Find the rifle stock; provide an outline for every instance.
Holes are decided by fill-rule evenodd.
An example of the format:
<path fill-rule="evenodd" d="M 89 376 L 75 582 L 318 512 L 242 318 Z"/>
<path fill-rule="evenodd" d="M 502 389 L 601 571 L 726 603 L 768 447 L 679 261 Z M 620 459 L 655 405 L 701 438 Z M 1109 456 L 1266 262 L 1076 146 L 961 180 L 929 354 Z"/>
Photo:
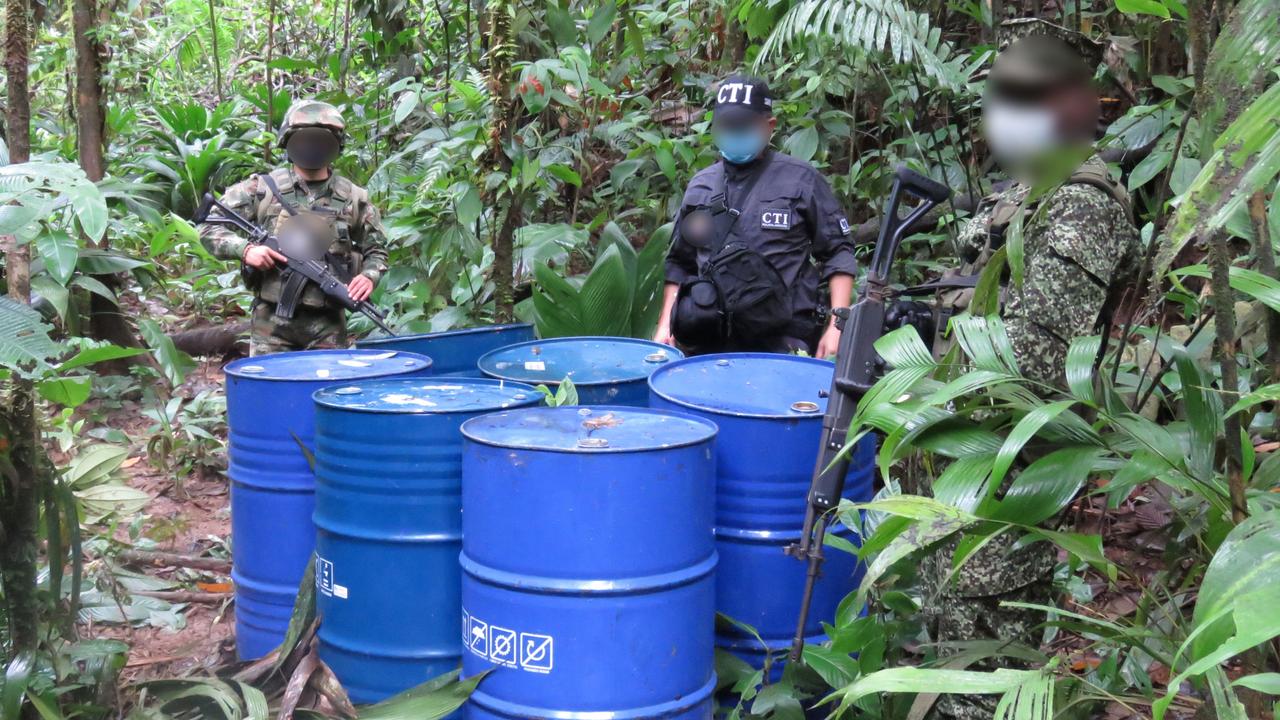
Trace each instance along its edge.
<path fill-rule="evenodd" d="M 210 194 L 206 194 L 195 216 L 195 222 L 229 226 L 245 234 L 251 243 L 264 245 L 286 257 L 287 271 L 298 273 L 313 283 L 327 296 L 335 300 L 349 311 L 362 313 L 389 336 L 395 337 L 395 333 L 387 325 L 384 317 L 373 304 L 366 300 L 356 301 L 351 298 L 346 285 L 337 278 L 324 263 L 313 259 L 296 259 L 281 249 L 276 239 L 267 230 L 256 225 L 230 208 Z M 218 215 L 211 214 L 214 209 L 219 211 Z"/>
<path fill-rule="evenodd" d="M 833 379 L 823 423 L 821 442 L 808 496 L 804 525 L 799 542 L 787 548 L 787 553 L 808 564 L 796 632 L 790 654 L 791 662 L 801 662 L 812 595 L 824 561 L 823 544 L 833 509 L 837 507 L 843 494 L 850 459 L 845 451 L 850 425 L 861 399 L 874 384 L 880 373 L 882 362 L 874 348 L 874 343 L 884 332 L 889 275 L 894 257 L 905 233 L 921 217 L 950 196 L 950 189 L 901 165 L 896 171 L 894 184 L 885 209 L 873 258 L 858 301 L 853 307 L 836 309 L 837 321 L 842 330 Z M 904 192 L 922 201 L 905 218 L 898 218 L 898 209 Z"/>

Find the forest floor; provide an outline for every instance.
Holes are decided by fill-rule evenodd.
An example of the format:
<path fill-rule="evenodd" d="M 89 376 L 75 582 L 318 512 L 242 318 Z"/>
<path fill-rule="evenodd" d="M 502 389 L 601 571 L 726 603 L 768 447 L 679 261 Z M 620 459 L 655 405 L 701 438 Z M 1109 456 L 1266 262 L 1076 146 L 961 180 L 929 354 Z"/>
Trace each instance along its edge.
<path fill-rule="evenodd" d="M 126 400 L 108 415 L 107 425 L 123 431 L 131 442 L 130 455 L 123 468 L 126 483 L 152 497 L 137 528 L 115 527 L 112 538 L 122 544 L 191 557 L 213 556 L 227 557 L 231 532 L 229 483 L 224 473 L 198 471 L 182 478 L 147 462 L 147 449 L 154 421 L 144 416 L 138 402 Z M 131 682 L 163 677 L 181 677 L 217 668 L 235 660 L 234 613 L 230 575 L 143 563 L 130 563 L 129 568 L 175 584 L 173 592 L 190 593 L 201 601 L 172 603 L 184 619 L 178 628 L 169 623 L 100 624 L 86 635 L 123 640 L 132 648 L 121 680 Z M 189 398 L 209 388 L 220 392 L 223 384 L 222 360 L 202 360 L 177 393 Z M 136 537 L 151 541 L 139 544 Z"/>
<path fill-rule="evenodd" d="M 130 441 L 130 457 L 124 462 L 125 483 L 151 496 L 139 523 L 103 530 L 122 546 L 134 546 L 192 557 L 228 557 L 230 534 L 230 492 L 226 473 L 198 471 L 183 479 L 146 461 L 153 421 L 144 416 L 138 402 L 125 399 L 106 414 L 106 425 L 123 431 Z M 98 623 L 95 627 L 83 627 L 86 636 L 124 640 L 131 648 L 122 680 L 129 682 L 165 677 L 181 677 L 213 670 L 235 661 L 234 618 L 230 576 L 217 572 L 134 563 L 127 567 L 171 584 L 171 592 L 190 593 L 201 601 L 172 604 L 182 617 L 176 628 L 173 622 Z M 1076 584 L 1066 609 L 1085 615 L 1110 619 L 1134 613 L 1141 598 L 1134 579 L 1149 583 L 1163 566 L 1161 528 L 1167 524 L 1168 505 L 1159 498 L 1137 493 L 1117 510 L 1105 510 L 1101 498 L 1079 501 L 1073 509 L 1073 522 L 1080 532 L 1102 532 L 1106 554 L 1120 566 L 1141 569 L 1142 578 L 1129 578 L 1110 588 L 1101 576 L 1088 575 L 1087 588 Z M 1077 634 L 1061 631 L 1049 646 L 1075 672 L 1088 675 L 1106 660 L 1091 652 L 1089 642 Z M 177 393 L 190 398 L 203 391 L 223 387 L 222 359 L 202 360 Z M 1101 717 L 1111 720 L 1147 717 L 1113 703 Z M 1168 679 L 1167 670 L 1156 663 L 1147 669 L 1154 685 L 1161 688 Z M 89 565 L 90 578 L 95 565 L 107 562 L 100 558 Z"/>

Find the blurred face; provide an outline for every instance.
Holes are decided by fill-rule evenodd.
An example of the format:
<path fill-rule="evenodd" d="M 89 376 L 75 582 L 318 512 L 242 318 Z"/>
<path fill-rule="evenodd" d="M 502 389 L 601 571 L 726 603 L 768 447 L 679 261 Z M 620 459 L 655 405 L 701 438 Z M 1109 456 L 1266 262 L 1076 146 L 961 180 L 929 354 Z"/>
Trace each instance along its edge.
<path fill-rule="evenodd" d="M 336 136 L 326 128 L 313 127 L 299 129 L 291 135 L 286 146 L 286 152 L 290 161 L 295 165 L 306 170 L 319 170 L 327 167 L 339 156 L 340 144 Z"/>
<path fill-rule="evenodd" d="M 1098 117 L 1098 101 L 1091 88 L 1068 86 L 1053 89 L 1021 90 L 1014 88 L 992 88 L 984 100 L 983 115 L 984 134 L 994 156 L 1001 166 L 1014 176 L 1033 177 L 1054 158 L 1091 144 Z"/>
<path fill-rule="evenodd" d="M 746 164 L 759 157 L 768 145 L 776 124 L 776 117 L 760 114 L 730 116 L 730 118 L 713 118 L 712 129 L 713 140 L 725 161 L 736 164 Z"/>

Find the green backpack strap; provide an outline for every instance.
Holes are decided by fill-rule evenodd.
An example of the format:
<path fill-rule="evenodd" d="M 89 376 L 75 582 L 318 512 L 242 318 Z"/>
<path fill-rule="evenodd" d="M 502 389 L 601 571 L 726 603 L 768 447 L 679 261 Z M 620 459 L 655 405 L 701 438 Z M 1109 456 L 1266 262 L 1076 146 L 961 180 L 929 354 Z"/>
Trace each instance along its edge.
<path fill-rule="evenodd" d="M 1131 198 L 1126 189 L 1112 178 L 1105 165 L 1101 163 L 1089 162 L 1079 168 L 1069 177 L 1067 184 L 1084 184 L 1094 187 L 1108 195 L 1122 207 L 1130 223 L 1134 223 L 1134 212 Z"/>

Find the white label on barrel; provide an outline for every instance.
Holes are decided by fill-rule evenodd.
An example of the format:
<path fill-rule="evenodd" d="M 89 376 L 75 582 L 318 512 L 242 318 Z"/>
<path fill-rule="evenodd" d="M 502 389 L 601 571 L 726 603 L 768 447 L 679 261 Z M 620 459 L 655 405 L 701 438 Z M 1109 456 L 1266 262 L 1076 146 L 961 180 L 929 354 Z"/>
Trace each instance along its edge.
<path fill-rule="evenodd" d="M 315 575 L 316 583 L 317 587 L 322 594 L 332 596 L 334 593 L 334 566 L 332 562 L 323 558 L 317 556 L 316 560 Z"/>
<path fill-rule="evenodd" d="M 545 361 L 526 361 L 524 364 L 524 369 L 532 371 L 545 371 Z"/>
<path fill-rule="evenodd" d="M 334 584 L 333 589 L 333 593 L 334 597 L 341 599 L 348 599 L 348 589 L 346 586 Z"/>
<path fill-rule="evenodd" d="M 472 653 L 494 663 L 514 668 L 518 667 L 524 671 L 545 674 L 553 671 L 554 659 L 554 639 L 551 635 L 518 631 L 489 624 L 463 609 L 463 634 L 468 648 Z"/>

